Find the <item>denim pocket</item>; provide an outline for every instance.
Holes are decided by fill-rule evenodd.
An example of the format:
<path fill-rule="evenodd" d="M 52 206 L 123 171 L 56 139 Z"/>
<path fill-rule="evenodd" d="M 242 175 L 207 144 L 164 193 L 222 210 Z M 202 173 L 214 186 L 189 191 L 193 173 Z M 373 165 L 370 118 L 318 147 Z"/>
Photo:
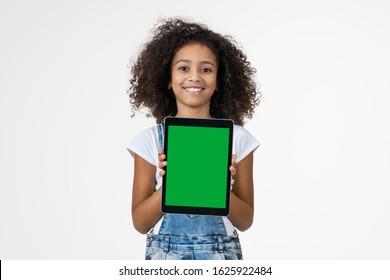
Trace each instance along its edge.
<path fill-rule="evenodd" d="M 153 236 L 149 235 L 148 234 L 146 241 L 145 260 L 157 260 L 162 259 L 164 251 L 158 247 L 154 246 L 153 247 L 153 242 L 155 239 Z"/>
<path fill-rule="evenodd" d="M 225 244 L 224 253 L 225 259 L 228 260 L 242 260 L 243 258 L 243 256 L 240 242 L 239 241 L 238 236 L 231 241 Z"/>
<path fill-rule="evenodd" d="M 166 252 L 162 249 L 158 247 L 152 246 L 148 246 L 147 248 L 146 246 L 145 259 L 146 260 L 165 260 L 167 256 Z"/>

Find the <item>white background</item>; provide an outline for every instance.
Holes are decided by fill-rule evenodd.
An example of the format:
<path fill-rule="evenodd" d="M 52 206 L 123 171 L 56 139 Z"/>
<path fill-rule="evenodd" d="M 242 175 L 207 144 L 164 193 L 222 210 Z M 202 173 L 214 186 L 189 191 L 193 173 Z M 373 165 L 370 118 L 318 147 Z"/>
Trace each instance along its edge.
<path fill-rule="evenodd" d="M 141 114 L 132 119 L 127 93 L 130 62 L 134 60 L 143 44 L 149 39 L 149 32 L 158 19 L 169 16 L 183 16 L 205 23 L 215 31 L 235 37 L 258 72 L 257 79 L 264 98 L 254 117 L 244 126 L 263 143 L 255 154 L 255 222 L 248 231 L 240 233 L 245 259 L 390 259 L 390 253 L 390 152 L 389 113 L 387 109 L 390 98 L 390 4 L 386 1 L 235 1 L 134 1 L 124 0 L 98 1 L 0 0 L 0 259 L 143 259 L 145 237 L 133 229 L 130 210 L 133 164 L 125 146 L 143 129 L 155 123 Z"/>

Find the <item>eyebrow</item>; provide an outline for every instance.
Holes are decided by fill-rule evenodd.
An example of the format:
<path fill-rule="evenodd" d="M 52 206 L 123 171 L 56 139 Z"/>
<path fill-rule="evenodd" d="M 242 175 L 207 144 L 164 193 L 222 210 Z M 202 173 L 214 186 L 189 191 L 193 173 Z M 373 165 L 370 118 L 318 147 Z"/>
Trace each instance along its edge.
<path fill-rule="evenodd" d="M 175 65 L 181 62 L 187 63 L 191 63 L 193 61 L 186 59 L 180 59 L 182 60 L 178 60 L 175 64 Z M 200 61 L 200 64 L 209 64 L 213 66 L 217 66 L 215 64 L 210 61 Z"/>

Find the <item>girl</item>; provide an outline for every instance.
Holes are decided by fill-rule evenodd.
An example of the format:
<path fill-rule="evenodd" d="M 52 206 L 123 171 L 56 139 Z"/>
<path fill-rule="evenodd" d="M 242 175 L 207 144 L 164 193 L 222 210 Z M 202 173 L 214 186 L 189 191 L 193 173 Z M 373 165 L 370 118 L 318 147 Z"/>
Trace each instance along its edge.
<path fill-rule="evenodd" d="M 236 229 L 243 231 L 251 226 L 253 219 L 253 152 L 259 145 L 258 141 L 242 127 L 244 118 L 251 118 L 255 108 L 259 103 L 260 96 L 253 78 L 256 72 L 232 38 L 215 33 L 203 25 L 179 19 L 166 19 L 154 28 L 154 37 L 145 46 L 132 67 L 129 94 L 133 113 L 146 106 L 159 125 L 146 129 L 137 136 L 127 148 L 134 158 L 134 175 L 132 201 L 132 216 L 134 227 L 141 233 L 147 235 L 146 259 L 242 259 L 241 247 Z M 230 169 L 232 176 L 231 209 L 228 217 L 169 214 L 161 214 L 161 184 L 165 171 L 161 169 L 167 165 L 162 148 L 162 121 L 167 116 L 202 118 L 218 118 L 231 119 L 235 122 L 233 136 L 233 155 Z M 203 176 L 195 171 L 196 176 Z"/>

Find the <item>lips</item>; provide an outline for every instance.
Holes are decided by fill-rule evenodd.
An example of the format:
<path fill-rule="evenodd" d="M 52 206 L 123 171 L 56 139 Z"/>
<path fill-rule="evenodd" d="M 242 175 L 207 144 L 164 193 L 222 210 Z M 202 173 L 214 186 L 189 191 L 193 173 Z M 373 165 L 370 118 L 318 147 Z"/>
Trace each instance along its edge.
<path fill-rule="evenodd" d="M 204 88 L 196 87 L 188 87 L 183 89 L 190 94 L 191 94 L 195 95 L 200 93 L 203 89 Z"/>

